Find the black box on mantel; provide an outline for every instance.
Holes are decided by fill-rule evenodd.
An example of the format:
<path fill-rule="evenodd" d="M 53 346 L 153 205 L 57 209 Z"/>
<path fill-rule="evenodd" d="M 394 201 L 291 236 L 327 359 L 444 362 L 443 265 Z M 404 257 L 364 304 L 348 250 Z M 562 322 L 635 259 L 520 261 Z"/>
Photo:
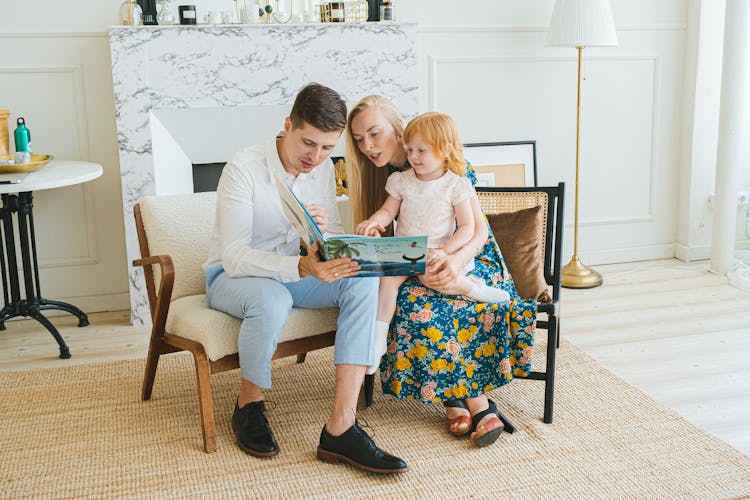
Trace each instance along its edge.
<path fill-rule="evenodd" d="M 157 25 L 157 17 L 156 0 L 138 0 L 138 4 L 141 6 L 143 23 L 145 25 Z"/>
<path fill-rule="evenodd" d="M 380 21 L 380 0 L 368 0 L 368 17 L 367 21 Z"/>

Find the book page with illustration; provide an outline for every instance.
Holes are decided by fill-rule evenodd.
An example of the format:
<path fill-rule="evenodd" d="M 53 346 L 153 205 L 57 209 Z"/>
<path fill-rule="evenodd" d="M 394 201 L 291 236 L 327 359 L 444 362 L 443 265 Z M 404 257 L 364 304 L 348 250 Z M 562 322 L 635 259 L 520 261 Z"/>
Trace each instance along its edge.
<path fill-rule="evenodd" d="M 284 214 L 308 247 L 318 241 L 323 261 L 344 257 L 359 261 L 361 269 L 357 276 L 407 276 L 424 274 L 426 265 L 427 249 L 427 235 L 415 236 L 375 237 L 351 235 L 331 235 L 326 237 L 300 201 L 276 173 L 276 184 Z"/>

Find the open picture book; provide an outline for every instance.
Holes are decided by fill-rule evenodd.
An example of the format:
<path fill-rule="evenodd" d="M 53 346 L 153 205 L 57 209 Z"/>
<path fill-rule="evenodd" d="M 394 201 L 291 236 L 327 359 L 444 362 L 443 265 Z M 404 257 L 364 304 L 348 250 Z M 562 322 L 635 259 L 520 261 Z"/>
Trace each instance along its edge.
<path fill-rule="evenodd" d="M 427 249 L 427 236 L 410 236 L 374 237 L 351 235 L 334 235 L 326 237 L 300 201 L 277 174 L 276 184 L 280 197 L 283 211 L 308 248 L 317 241 L 319 245 L 320 255 L 324 261 L 344 257 L 350 258 L 359 262 L 361 268 L 358 277 L 384 276 L 407 276 L 424 274 L 426 265 Z"/>

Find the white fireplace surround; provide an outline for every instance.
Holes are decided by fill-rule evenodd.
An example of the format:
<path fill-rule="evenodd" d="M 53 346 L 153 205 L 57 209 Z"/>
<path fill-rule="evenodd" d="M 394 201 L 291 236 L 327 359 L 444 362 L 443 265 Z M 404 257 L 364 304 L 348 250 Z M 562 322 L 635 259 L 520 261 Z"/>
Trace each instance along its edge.
<path fill-rule="evenodd" d="M 154 189 L 156 194 L 179 194 L 192 192 L 193 187 L 192 164 L 219 163 L 228 161 L 233 153 L 253 143 L 266 141 L 274 131 L 281 130 L 283 122 L 289 111 L 289 105 L 188 108 L 180 108 L 152 110 L 149 116 L 154 174 Z M 343 135 L 334 152 L 334 156 L 343 156 Z"/>
<path fill-rule="evenodd" d="M 109 29 L 116 111 L 130 287 L 131 321 L 135 324 L 150 323 L 150 316 L 142 270 L 131 266 L 132 260 L 140 257 L 132 212 L 133 205 L 146 195 L 192 192 L 192 163 L 225 162 L 239 148 L 267 139 L 280 130 L 297 92 L 303 85 L 314 81 L 335 88 L 350 104 L 369 94 L 386 95 L 392 99 L 407 119 L 418 112 L 416 23 L 330 23 L 297 25 L 124 27 L 113 27 Z M 341 142 L 335 153 L 344 155 Z"/>

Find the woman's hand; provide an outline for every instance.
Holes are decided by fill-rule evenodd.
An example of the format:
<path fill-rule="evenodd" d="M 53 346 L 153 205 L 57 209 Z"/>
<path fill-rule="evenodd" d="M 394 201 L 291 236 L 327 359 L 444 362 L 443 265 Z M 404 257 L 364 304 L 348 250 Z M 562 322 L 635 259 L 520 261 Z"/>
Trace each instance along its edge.
<path fill-rule="evenodd" d="M 355 230 L 355 234 L 359 235 L 379 237 L 381 233 L 385 231 L 384 227 L 376 222 L 366 219 L 356 226 Z"/>
<path fill-rule="evenodd" d="M 457 289 L 458 279 L 464 275 L 463 269 L 465 264 L 457 254 L 450 254 L 441 259 L 427 264 L 426 273 L 421 280 L 423 284 L 442 293 L 450 295 L 459 295 L 467 291 Z"/>
<path fill-rule="evenodd" d="M 326 232 L 329 220 L 326 208 L 324 206 L 315 204 L 305 204 L 305 208 L 316 223 L 322 233 Z"/>
<path fill-rule="evenodd" d="M 358 262 L 348 258 L 341 258 L 328 261 L 322 261 L 318 252 L 318 244 L 316 241 L 308 250 L 308 255 L 300 257 L 298 267 L 300 278 L 308 276 L 313 276 L 327 283 L 330 283 L 339 279 L 356 276 L 361 267 Z"/>
<path fill-rule="evenodd" d="M 427 260 L 427 265 L 432 267 L 432 269 L 437 269 L 439 266 L 439 262 L 445 259 L 448 254 L 441 248 L 435 248 L 431 249 L 428 249 Z"/>

